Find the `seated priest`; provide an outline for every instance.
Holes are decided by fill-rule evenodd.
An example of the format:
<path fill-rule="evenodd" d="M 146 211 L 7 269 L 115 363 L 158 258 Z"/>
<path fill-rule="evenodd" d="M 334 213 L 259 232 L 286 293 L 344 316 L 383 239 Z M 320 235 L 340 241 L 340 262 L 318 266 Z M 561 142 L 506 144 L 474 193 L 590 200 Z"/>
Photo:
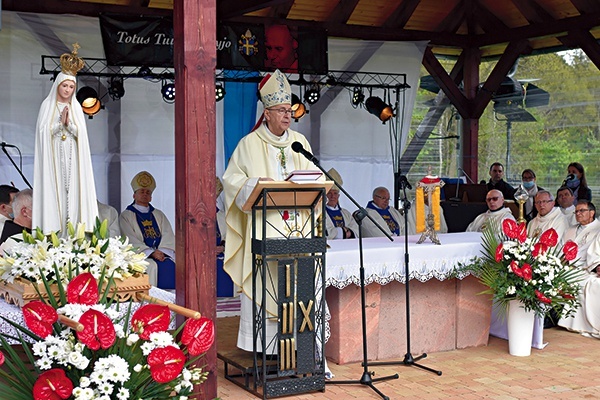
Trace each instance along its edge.
<path fill-rule="evenodd" d="M 578 223 L 576 219 L 575 213 L 575 198 L 572 189 L 566 186 L 562 186 L 558 188 L 557 193 L 556 201 L 557 205 L 561 211 L 567 218 L 570 226 L 576 225 Z"/>
<path fill-rule="evenodd" d="M 600 261 L 600 222 L 596 218 L 596 209 L 593 203 L 586 200 L 579 200 L 576 206 L 575 214 L 578 224 L 569 228 L 566 232 L 564 238 L 565 242 L 571 240 L 578 244 L 577 266 L 582 269 L 585 278 L 580 282 L 582 290 L 579 294 L 580 306 L 573 315 L 567 318 L 563 317 L 558 321 L 558 325 L 572 331 L 578 332 L 587 337 L 595 337 L 600 339 L 600 279 L 598 272 Z"/>
<path fill-rule="evenodd" d="M 25 189 L 17 193 L 16 193 L 12 201 L 12 209 L 14 213 L 14 219 L 5 221 L 0 237 L 0 256 L 4 255 L 4 251 L 15 245 L 19 241 L 23 239 L 22 234 L 24 230 L 31 233 L 32 227 L 32 189 Z"/>
<path fill-rule="evenodd" d="M 153 207 L 150 203 L 156 184 L 152 175 L 145 170 L 134 176 L 131 183 L 134 201 L 120 214 L 119 221 L 121 234 L 127 237 L 132 245 L 145 254 L 149 263 L 147 270 L 151 285 L 164 289 L 175 289 L 175 237 L 171 225 L 163 212 Z"/>
<path fill-rule="evenodd" d="M 501 191 L 496 189 L 492 189 L 486 195 L 486 202 L 488 206 L 488 210 L 476 217 L 474 221 L 469 224 L 466 230 L 468 232 L 481 232 L 491 221 L 495 221 L 499 227 L 504 219 L 510 219 L 515 220 L 514 216 L 509 208 L 504 206 L 504 197 Z"/>
<path fill-rule="evenodd" d="M 15 195 L 20 191 L 13 186 L 4 184 L 0 186 L 0 234 L 1 234 L 5 221 L 14 219 L 14 213 L 12 207 L 12 202 Z"/>
<path fill-rule="evenodd" d="M 534 204 L 539 214 L 529 222 L 527 226 L 527 232 L 529 237 L 537 237 L 542 233 L 550 228 L 554 228 L 558 235 L 560 241 L 562 244 L 564 235 L 569 225 L 567 217 L 560 211 L 559 207 L 555 207 L 555 200 L 552 194 L 549 191 L 541 190 L 536 194 Z"/>
<path fill-rule="evenodd" d="M 326 223 L 326 235 L 328 240 L 339 239 L 349 239 L 358 237 L 358 225 L 351 213 L 347 210 L 340 207 L 339 203 L 340 189 L 335 185 L 327 192 L 326 214 L 327 212 Z M 343 180 L 337 171 L 332 167 L 327 173 L 341 185 L 343 184 Z"/>
<path fill-rule="evenodd" d="M 376 187 L 373 192 L 373 199 L 367 203 L 366 209 L 368 213 L 377 223 L 380 227 L 386 230 L 386 232 L 392 236 L 399 236 L 404 235 L 404 218 L 398 210 L 390 206 L 390 194 L 388 189 L 384 187 Z M 378 237 L 385 236 L 383 232 L 368 218 L 363 218 L 363 237 Z"/>

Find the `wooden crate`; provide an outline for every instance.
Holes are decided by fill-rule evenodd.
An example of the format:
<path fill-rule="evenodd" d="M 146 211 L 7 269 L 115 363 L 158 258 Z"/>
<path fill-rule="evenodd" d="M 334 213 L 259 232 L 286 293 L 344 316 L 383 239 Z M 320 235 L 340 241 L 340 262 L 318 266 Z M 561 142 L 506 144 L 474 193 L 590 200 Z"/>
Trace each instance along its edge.
<path fill-rule="evenodd" d="M 32 282 L 25 280 L 15 279 L 13 283 L 4 282 L 0 282 L 0 298 L 4 298 L 7 303 L 17 305 L 21 307 L 32 301 L 40 298 Z M 148 294 L 151 287 L 149 283 L 149 278 L 147 274 L 141 274 L 139 275 L 130 277 L 123 280 L 115 279 L 116 287 L 111 287 L 111 295 L 115 295 L 119 302 L 125 302 L 130 300 L 137 301 L 136 293 Z M 47 299 L 49 296 L 44 287 L 41 283 L 38 288 L 43 297 Z M 57 285 L 51 285 L 51 292 L 55 298 L 59 296 Z"/>

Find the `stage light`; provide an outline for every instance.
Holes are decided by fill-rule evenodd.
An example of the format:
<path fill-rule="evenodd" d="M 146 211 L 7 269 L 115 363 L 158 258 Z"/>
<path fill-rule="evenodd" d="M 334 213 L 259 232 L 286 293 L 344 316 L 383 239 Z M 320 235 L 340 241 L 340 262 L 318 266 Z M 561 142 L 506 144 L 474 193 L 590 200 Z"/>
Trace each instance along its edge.
<path fill-rule="evenodd" d="M 88 86 L 84 86 L 77 92 L 76 97 L 77 100 L 81 105 L 83 112 L 91 118 L 95 115 L 100 111 L 102 107 L 101 102 L 96 90 Z"/>
<path fill-rule="evenodd" d="M 295 121 L 296 122 L 306 114 L 309 112 L 306 110 L 306 106 L 303 104 L 298 96 L 294 94 L 292 94 L 292 101 L 291 108 L 293 111 L 292 117 Z"/>
<path fill-rule="evenodd" d="M 315 104 L 320 98 L 320 92 L 318 86 L 314 86 L 305 92 L 304 96 L 304 100 L 309 104 Z"/>
<path fill-rule="evenodd" d="M 173 103 L 175 100 L 175 86 L 173 82 L 171 82 L 163 81 L 161 92 L 163 100 L 168 103 Z"/>
<path fill-rule="evenodd" d="M 364 101 L 365 97 L 365 96 L 362 89 L 358 87 L 357 87 L 353 89 L 353 93 L 351 102 L 352 106 L 356 108 L 359 105 Z"/>
<path fill-rule="evenodd" d="M 221 100 L 225 97 L 226 93 L 224 86 L 221 84 L 217 84 L 215 88 L 215 96 L 217 102 Z"/>
<path fill-rule="evenodd" d="M 365 102 L 365 106 L 368 112 L 376 116 L 384 123 L 388 120 L 392 118 L 394 114 L 391 106 L 386 104 L 381 98 L 372 96 L 368 98 Z"/>
<path fill-rule="evenodd" d="M 112 77 L 109 83 L 108 92 L 108 93 L 112 100 L 118 100 L 122 98 L 124 96 L 125 92 L 123 82 L 123 78 L 119 77 Z"/>
<path fill-rule="evenodd" d="M 143 66 L 139 69 L 138 74 L 138 76 L 143 77 L 143 78 L 150 77 L 151 74 L 152 76 L 152 70 L 147 66 Z"/>

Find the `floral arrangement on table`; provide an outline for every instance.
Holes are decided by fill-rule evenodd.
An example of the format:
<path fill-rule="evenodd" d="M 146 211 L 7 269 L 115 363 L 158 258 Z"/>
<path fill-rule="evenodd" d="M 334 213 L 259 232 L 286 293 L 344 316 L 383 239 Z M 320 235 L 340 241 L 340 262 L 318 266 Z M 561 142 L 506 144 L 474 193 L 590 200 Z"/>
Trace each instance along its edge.
<path fill-rule="evenodd" d="M 559 313 L 564 309 L 567 315 L 579 306 L 577 294 L 580 290 L 581 271 L 574 265 L 578 250 L 576 242 L 569 241 L 562 246 L 558 246 L 558 234 L 552 227 L 536 237 L 528 237 L 525 224 L 508 219 L 503 219 L 501 228 L 493 222 L 483 230 L 483 255 L 477 258 L 468 266 L 462 268 L 462 272 L 468 271 L 478 277 L 483 284 L 490 288 L 482 293 L 492 294 L 495 301 L 505 310 L 510 300 L 520 300 L 527 311 L 532 311 L 542 317 L 553 308 Z"/>
<path fill-rule="evenodd" d="M 11 283 L 18 278 L 41 284 L 43 276 L 50 285 L 60 281 L 65 286 L 72 277 L 83 271 L 90 272 L 97 279 L 110 277 L 120 280 L 145 272 L 147 264 L 145 254 L 136 252 L 133 246 L 129 244 L 127 238 L 107 237 L 108 229 L 108 220 L 102 222 L 98 220 L 92 235 L 85 233 L 85 224 L 78 224 L 76 229 L 69 222 L 67 237 L 58 237 L 56 233 L 45 236 L 38 228 L 30 234 L 24 231 L 23 239 L 5 252 L 4 256 L 0 258 L 0 280 Z"/>
<path fill-rule="evenodd" d="M 1 352 L 0 361 L 4 365 L 0 371 L 0 391 L 2 398 L 45 400 L 65 399 L 88 400 L 162 399 L 169 398 L 184 400 L 194 395 L 194 386 L 203 382 L 209 374 L 196 366 L 202 356 L 214 343 L 214 326 L 212 321 L 188 310 L 194 317 L 189 319 L 173 333 L 167 332 L 172 314 L 167 306 L 147 303 L 132 313 L 133 302 L 123 318 L 105 303 L 106 296 L 101 294 L 102 287 L 89 271 L 72 278 L 64 291 L 62 283 L 58 282 L 62 299 L 50 297 L 49 302 L 33 301 L 22 307 L 26 328 L 7 320 L 18 332 L 18 340 L 27 360 L 11 347 L 5 336 L 0 335 Z"/>

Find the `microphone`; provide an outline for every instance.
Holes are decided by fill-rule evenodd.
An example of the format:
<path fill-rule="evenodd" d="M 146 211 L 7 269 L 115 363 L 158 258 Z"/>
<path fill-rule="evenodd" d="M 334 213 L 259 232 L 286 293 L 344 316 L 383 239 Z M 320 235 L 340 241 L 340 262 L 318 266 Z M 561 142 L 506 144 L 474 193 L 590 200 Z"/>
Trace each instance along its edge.
<path fill-rule="evenodd" d="M 566 186 L 567 182 L 571 181 L 571 180 L 575 179 L 575 178 L 574 174 L 568 174 L 564 181 L 563 180 L 562 186 Z"/>
<path fill-rule="evenodd" d="M 475 184 L 475 183 L 467 173 L 460 167 L 456 168 L 461 171 L 466 178 L 473 184 Z"/>
<path fill-rule="evenodd" d="M 0 145 L 0 147 L 6 148 L 4 147 L 14 148 L 18 148 L 17 146 L 5 143 L 6 142 L 1 142 Z"/>
<path fill-rule="evenodd" d="M 319 160 L 311 153 L 303 148 L 303 146 L 300 142 L 296 141 L 292 143 L 291 147 L 294 152 L 302 154 L 304 156 L 310 161 L 316 164 L 319 164 Z"/>

